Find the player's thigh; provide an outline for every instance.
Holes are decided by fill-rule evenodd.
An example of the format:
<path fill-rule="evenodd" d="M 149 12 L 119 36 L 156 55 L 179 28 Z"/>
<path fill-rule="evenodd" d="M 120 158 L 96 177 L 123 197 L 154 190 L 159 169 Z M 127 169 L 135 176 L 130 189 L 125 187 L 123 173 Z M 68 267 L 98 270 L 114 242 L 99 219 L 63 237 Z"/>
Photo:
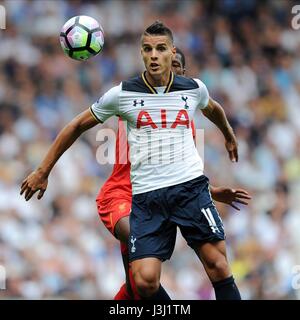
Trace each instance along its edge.
<path fill-rule="evenodd" d="M 117 239 L 118 239 L 122 242 L 127 244 L 128 242 L 130 230 L 129 219 L 129 215 L 126 216 L 121 218 L 120 218 L 116 224 L 114 229 L 114 233 Z"/>
<path fill-rule="evenodd" d="M 132 210 L 130 214 L 130 228 L 129 245 L 128 243 L 130 261 L 141 259 L 148 257 L 154 257 L 163 261 L 170 258 L 174 249 L 176 238 L 176 224 L 170 221 L 169 217 L 168 208 L 165 208 L 160 189 L 136 195 L 134 195 L 132 199 Z"/>
<path fill-rule="evenodd" d="M 173 212 L 171 220 L 178 225 L 182 234 L 189 246 L 193 248 L 195 244 L 204 243 L 213 243 L 221 240 L 225 240 L 225 235 L 223 223 L 217 210 L 212 200 L 209 190 L 209 181 L 204 175 L 180 185 L 175 190 Z"/>
<path fill-rule="evenodd" d="M 128 241 L 129 233 L 129 217 L 131 209 L 131 201 L 119 199 L 111 201 L 107 204 L 105 206 L 100 203 L 97 203 L 98 213 L 102 222 L 108 230 L 113 235 L 119 240 L 125 243 L 129 242 Z"/>

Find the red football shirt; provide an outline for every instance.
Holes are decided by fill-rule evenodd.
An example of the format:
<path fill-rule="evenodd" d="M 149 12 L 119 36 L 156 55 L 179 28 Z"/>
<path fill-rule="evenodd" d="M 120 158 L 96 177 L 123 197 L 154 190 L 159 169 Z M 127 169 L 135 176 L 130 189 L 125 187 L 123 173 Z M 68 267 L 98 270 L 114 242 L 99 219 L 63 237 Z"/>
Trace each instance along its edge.
<path fill-rule="evenodd" d="M 116 147 L 115 162 L 111 176 L 109 177 L 100 190 L 96 199 L 99 202 L 104 205 L 108 203 L 112 198 L 122 199 L 131 201 L 132 195 L 132 190 L 130 178 L 129 146 L 127 140 L 126 129 L 123 122 L 119 117 L 118 125 L 118 129 L 116 143 Z"/>

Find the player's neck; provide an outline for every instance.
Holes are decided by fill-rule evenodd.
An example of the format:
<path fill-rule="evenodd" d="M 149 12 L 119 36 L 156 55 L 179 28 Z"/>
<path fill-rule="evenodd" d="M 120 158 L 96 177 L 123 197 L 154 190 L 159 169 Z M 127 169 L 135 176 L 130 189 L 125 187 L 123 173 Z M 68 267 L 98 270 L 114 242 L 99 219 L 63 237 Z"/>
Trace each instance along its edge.
<path fill-rule="evenodd" d="M 151 76 L 149 72 L 147 70 L 145 75 L 148 82 L 154 87 L 167 86 L 169 82 L 171 72 L 169 69 L 169 71 L 163 74 L 156 77 Z"/>

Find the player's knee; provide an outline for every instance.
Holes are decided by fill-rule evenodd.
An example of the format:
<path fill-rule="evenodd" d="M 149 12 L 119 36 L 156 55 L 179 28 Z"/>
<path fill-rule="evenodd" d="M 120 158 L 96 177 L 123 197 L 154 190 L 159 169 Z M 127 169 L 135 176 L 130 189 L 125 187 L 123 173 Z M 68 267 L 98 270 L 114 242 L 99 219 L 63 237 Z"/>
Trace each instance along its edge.
<path fill-rule="evenodd" d="M 213 260 L 207 262 L 208 267 L 214 271 L 218 276 L 222 278 L 226 278 L 230 273 L 230 269 L 227 261 L 225 257 L 223 256 L 221 256 Z"/>
<path fill-rule="evenodd" d="M 159 278 L 155 273 L 147 271 L 140 271 L 134 274 L 134 276 L 135 284 L 138 291 L 141 296 L 145 297 L 149 297 L 155 293 L 159 288 Z"/>
<path fill-rule="evenodd" d="M 230 274 L 230 269 L 227 261 L 225 258 L 225 257 L 216 261 L 215 266 L 215 268 L 218 274 L 223 277 L 228 277 L 228 274 Z"/>

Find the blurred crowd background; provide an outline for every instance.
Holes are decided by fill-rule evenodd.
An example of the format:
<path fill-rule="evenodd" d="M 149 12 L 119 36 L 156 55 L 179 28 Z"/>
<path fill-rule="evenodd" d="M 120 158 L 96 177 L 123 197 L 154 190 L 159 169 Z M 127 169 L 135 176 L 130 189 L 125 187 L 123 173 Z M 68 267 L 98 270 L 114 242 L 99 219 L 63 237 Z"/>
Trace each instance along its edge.
<path fill-rule="evenodd" d="M 26 202 L 19 194 L 20 185 L 25 176 L 38 165 L 59 130 L 76 115 L 87 108 L 105 91 L 122 80 L 140 73 L 143 69 L 139 49 L 140 33 L 158 18 L 173 30 L 176 45 L 186 53 L 187 75 L 200 78 L 207 86 L 211 96 L 222 104 L 238 137 L 239 145 L 239 163 L 234 165 L 229 161 L 221 133 L 199 113 L 196 127 L 205 129 L 205 172 L 213 185 L 240 187 L 249 191 L 253 198 L 250 205 L 238 212 L 226 205 L 218 205 L 227 233 L 228 255 L 234 275 L 244 299 L 300 299 L 300 291 L 293 288 L 296 266 L 300 264 L 300 63 L 300 32 L 291 28 L 291 8 L 296 2 L 279 0 L 161 1 L 107 1 L 45 1 L 7 0 L 0 3 L 5 6 L 7 14 L 7 29 L 0 31 L 0 264 L 7 269 L 6 290 L 0 290 L 0 298 L 29 299 L 111 299 L 125 280 L 118 243 L 104 227 L 98 217 L 95 202 L 96 194 L 112 170 L 111 165 L 99 165 L 95 158 L 100 142 L 95 139 L 98 127 L 85 134 L 60 160 L 50 176 L 48 189 L 43 199 Z M 215 299 L 212 287 L 193 252 L 179 234 L 173 258 L 164 264 L 162 282 L 173 299 Z M 63 55 L 59 42 L 59 33 L 64 22 L 74 15 L 89 15 L 97 19 L 105 29 L 105 47 L 101 54 L 87 62 L 74 61 Z M 106 122 L 105 127 L 117 128 L 115 118 Z"/>

